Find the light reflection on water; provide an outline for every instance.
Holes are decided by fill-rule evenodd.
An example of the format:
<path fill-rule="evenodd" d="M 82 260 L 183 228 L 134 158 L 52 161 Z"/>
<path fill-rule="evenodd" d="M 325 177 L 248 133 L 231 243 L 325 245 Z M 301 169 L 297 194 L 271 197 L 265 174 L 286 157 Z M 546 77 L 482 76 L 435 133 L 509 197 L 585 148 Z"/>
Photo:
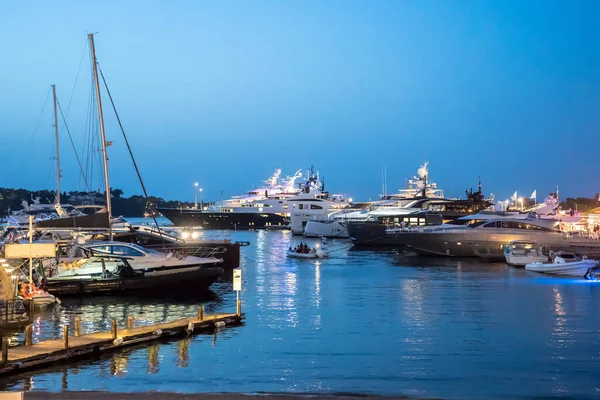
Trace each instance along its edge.
<path fill-rule="evenodd" d="M 576 398 L 591 398 L 600 393 L 597 365 L 600 360 L 600 286 L 572 279 L 552 278 L 497 264 L 466 260 L 411 257 L 394 252 L 336 251 L 329 260 L 285 259 L 285 251 L 293 240 L 289 232 L 204 232 L 205 236 L 251 241 L 252 245 L 242 249 L 243 288 L 242 299 L 247 325 L 176 341 L 132 348 L 96 359 L 3 380 L 7 389 L 144 391 L 149 390 L 191 392 L 349 392 L 408 395 L 463 399 L 566 395 Z M 235 295 L 231 290 L 231 281 L 214 284 L 212 294 L 196 298 L 106 297 L 67 300 L 61 308 L 41 314 L 34 323 L 34 341 L 60 336 L 62 323 L 71 323 L 76 315 L 82 319 L 82 330 L 110 330 L 110 318 L 116 318 L 122 327 L 130 314 L 138 325 L 194 316 L 200 304 L 205 304 L 207 312 L 235 310 Z M 344 241 L 336 241 L 330 246 L 344 246 Z"/>

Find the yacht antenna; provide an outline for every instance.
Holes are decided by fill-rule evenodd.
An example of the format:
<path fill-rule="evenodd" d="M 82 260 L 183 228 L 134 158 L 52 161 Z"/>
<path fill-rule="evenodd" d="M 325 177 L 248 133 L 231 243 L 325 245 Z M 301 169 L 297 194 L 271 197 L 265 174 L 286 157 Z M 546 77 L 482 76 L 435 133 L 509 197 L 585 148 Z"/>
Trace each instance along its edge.
<path fill-rule="evenodd" d="M 389 195 L 388 194 L 387 177 L 387 167 L 388 166 L 384 165 L 384 188 L 385 196 Z"/>
<path fill-rule="evenodd" d="M 55 129 L 56 151 L 57 175 L 57 191 L 55 200 L 56 204 L 60 205 L 61 201 L 60 202 L 61 190 L 60 186 L 61 176 L 60 162 L 59 143 L 59 132 L 58 123 L 57 106 L 56 85 L 52 85 L 53 96 L 54 112 L 54 125 Z"/>
<path fill-rule="evenodd" d="M 99 123 L 101 136 L 105 184 L 106 198 L 106 206 L 108 222 L 109 238 L 112 242 L 113 236 L 112 227 L 111 223 L 112 217 L 111 196 L 108 169 L 107 144 L 105 135 L 104 122 L 102 108 L 100 89 L 98 77 L 98 71 L 94 44 L 93 33 L 88 34 L 90 45 L 90 50 L 92 62 L 97 103 Z"/>

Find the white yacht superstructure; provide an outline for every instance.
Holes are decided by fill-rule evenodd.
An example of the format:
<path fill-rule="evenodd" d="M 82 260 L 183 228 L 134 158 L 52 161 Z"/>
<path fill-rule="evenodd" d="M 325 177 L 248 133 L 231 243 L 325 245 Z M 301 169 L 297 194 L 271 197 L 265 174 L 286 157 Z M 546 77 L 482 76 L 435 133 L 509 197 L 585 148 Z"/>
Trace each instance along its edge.
<path fill-rule="evenodd" d="M 348 238 L 347 221 L 365 221 L 380 215 L 405 215 L 421 210 L 418 197 L 422 199 L 429 198 L 444 198 L 443 190 L 439 189 L 436 183 L 428 182 L 428 161 L 420 166 L 417 172 L 417 176 L 407 180 L 407 186 L 396 193 L 391 195 L 383 194 L 378 202 L 367 203 L 365 208 L 359 210 L 346 208 L 339 210 L 331 210 L 327 213 L 323 213 L 321 218 L 314 218 L 307 220 L 303 232 L 306 237 L 325 237 Z"/>

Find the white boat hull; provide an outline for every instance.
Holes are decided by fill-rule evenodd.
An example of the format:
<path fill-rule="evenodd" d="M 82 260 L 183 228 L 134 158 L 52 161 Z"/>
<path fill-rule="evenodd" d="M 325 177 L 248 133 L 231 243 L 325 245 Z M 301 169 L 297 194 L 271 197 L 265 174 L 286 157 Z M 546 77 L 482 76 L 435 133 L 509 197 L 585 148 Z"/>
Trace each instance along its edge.
<path fill-rule="evenodd" d="M 505 253 L 505 258 L 508 265 L 522 267 L 526 266 L 528 264 L 537 263 L 541 263 L 547 260 L 549 258 L 545 255 L 521 255 L 509 254 Z"/>
<path fill-rule="evenodd" d="M 346 226 L 346 224 L 335 220 L 309 220 L 304 229 L 304 237 L 317 237 L 340 238 L 348 238 L 348 232 Z"/>
<path fill-rule="evenodd" d="M 303 253 L 299 253 L 292 251 L 288 250 L 286 253 L 288 257 L 292 258 L 311 259 L 319 259 L 326 258 L 328 257 L 328 253 L 321 250 L 315 251 L 317 252 Z"/>
<path fill-rule="evenodd" d="M 540 262 L 529 263 L 525 267 L 526 270 L 543 273 L 566 276 L 579 277 L 583 278 L 590 268 L 594 268 L 596 266 L 596 262 L 592 260 L 584 260 L 580 261 L 565 263 L 544 264 Z"/>

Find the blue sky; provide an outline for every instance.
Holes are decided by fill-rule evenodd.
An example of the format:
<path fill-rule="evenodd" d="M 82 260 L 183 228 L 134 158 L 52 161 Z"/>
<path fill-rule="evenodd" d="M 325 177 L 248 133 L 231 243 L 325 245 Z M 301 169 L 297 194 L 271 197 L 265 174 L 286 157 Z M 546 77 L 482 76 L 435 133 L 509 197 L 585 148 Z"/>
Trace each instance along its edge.
<path fill-rule="evenodd" d="M 540 196 L 559 186 L 563 195 L 591 196 L 600 190 L 599 166 L 600 132 L 600 54 L 598 50 L 600 2 L 594 1 L 328 1 L 125 1 L 81 2 L 73 1 L 3 2 L 0 6 L 0 134 L 3 138 L 0 187 L 54 188 L 52 112 L 50 98 L 43 107 L 50 85 L 55 83 L 63 110 L 70 104 L 68 123 L 79 151 L 85 147 L 90 67 L 86 44 L 87 33 L 95 32 L 97 54 L 150 193 L 170 199 L 193 199 L 193 182 L 200 181 L 206 200 L 243 192 L 267 177 L 277 165 L 289 174 L 313 163 L 326 178 L 328 189 L 362 199 L 375 198 L 381 191 L 381 165 L 386 164 L 389 191 L 399 189 L 423 161 L 430 160 L 430 177 L 451 196 L 460 196 L 482 176 L 485 191 L 506 199 L 516 190 L 527 195 L 536 188 Z M 105 94 L 104 98 L 108 140 L 115 142 L 109 149 L 111 184 L 131 195 L 141 190 Z M 61 137 L 63 189 L 83 189 L 69 140 L 63 129 Z"/>

